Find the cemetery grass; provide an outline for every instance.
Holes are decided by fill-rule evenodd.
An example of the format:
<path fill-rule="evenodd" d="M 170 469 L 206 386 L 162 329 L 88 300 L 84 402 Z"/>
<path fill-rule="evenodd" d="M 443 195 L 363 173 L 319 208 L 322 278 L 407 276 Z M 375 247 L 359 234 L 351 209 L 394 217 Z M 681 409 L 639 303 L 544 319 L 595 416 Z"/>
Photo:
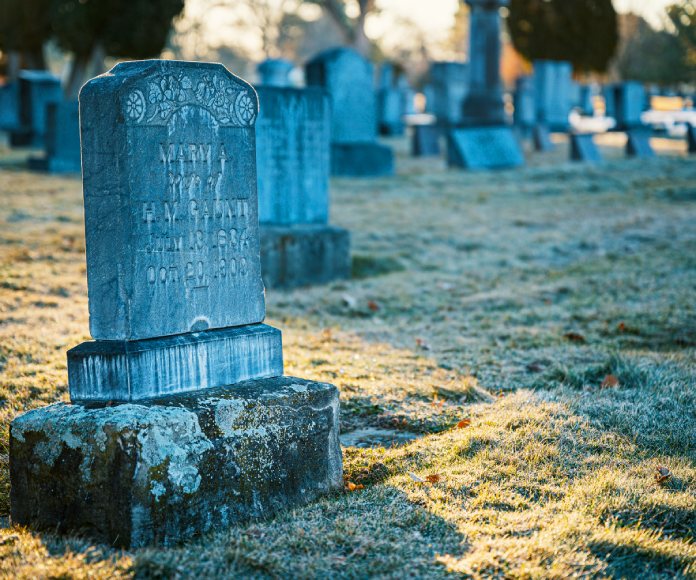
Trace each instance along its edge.
<path fill-rule="evenodd" d="M 586 576 L 626 578 L 696 577 L 696 310 L 696 164 L 683 158 L 670 142 L 660 143 L 663 157 L 650 161 L 622 160 L 608 137 L 602 152 L 611 159 L 601 167 L 565 164 L 565 146 L 534 158 L 530 167 L 519 171 L 471 174 L 447 172 L 439 160 L 407 160 L 400 141 L 399 175 L 393 179 L 333 181 L 332 222 L 353 232 L 354 279 L 312 289 L 267 292 L 269 321 L 284 331 L 286 374 L 335 383 L 341 390 L 346 490 L 305 507 L 176 548 L 120 552 L 81 540 L 9 527 L 8 432 L 10 419 L 25 410 L 67 399 L 65 350 L 88 338 L 81 194 L 79 180 L 32 175 L 16 168 L 12 158 L 0 172 L 0 515 L 0 575 L 4 577 L 324 577 L 549 577 Z"/>

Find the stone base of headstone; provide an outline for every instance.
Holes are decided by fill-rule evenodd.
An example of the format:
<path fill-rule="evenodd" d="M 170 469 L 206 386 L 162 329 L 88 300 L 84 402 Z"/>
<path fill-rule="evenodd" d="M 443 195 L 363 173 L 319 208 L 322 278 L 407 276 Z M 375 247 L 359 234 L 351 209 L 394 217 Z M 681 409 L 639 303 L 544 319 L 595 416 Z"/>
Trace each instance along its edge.
<path fill-rule="evenodd" d="M 264 324 L 256 324 L 237 327 L 209 330 L 155 338 L 129 341 L 101 340 L 85 342 L 68 351 L 68 372 L 71 401 L 135 401 L 149 398 L 166 396 L 197 389 L 218 387 L 246 380 L 281 376 L 283 371 L 282 338 L 279 330 Z"/>
<path fill-rule="evenodd" d="M 365 143 L 335 143 L 331 145 L 331 174 L 335 176 L 356 177 L 365 177 L 388 176 L 393 175 L 395 170 L 394 155 L 391 148 L 374 142 Z"/>
<path fill-rule="evenodd" d="M 570 134 L 570 160 L 575 161 L 593 163 L 598 163 L 602 161 L 601 155 L 594 141 L 592 134 Z"/>
<path fill-rule="evenodd" d="M 339 401 L 336 386 L 290 377 L 279 377 L 145 402 L 103 406 L 58 403 L 22 414 L 10 426 L 11 523 L 59 533 L 76 533 L 110 545 L 132 549 L 150 545 L 174 545 L 208 532 L 218 532 L 239 522 L 308 503 L 319 496 L 342 487 L 342 454 L 339 443 Z"/>
<path fill-rule="evenodd" d="M 381 122 L 379 128 L 380 135 L 393 137 L 398 136 L 403 136 L 405 133 L 405 127 L 404 123 L 397 122 L 391 123 Z"/>
<path fill-rule="evenodd" d="M 655 156 L 655 154 L 650 143 L 651 130 L 647 129 L 641 129 L 633 129 L 626 132 L 627 137 L 626 148 L 626 154 L 629 157 L 644 158 L 651 158 Z"/>
<path fill-rule="evenodd" d="M 448 136 L 448 166 L 473 170 L 480 169 L 498 169 L 516 167 L 524 165 L 524 156 L 519 142 L 516 138 L 511 128 L 504 126 L 494 127 L 464 128 L 451 130 Z"/>
<path fill-rule="evenodd" d="M 62 174 L 76 173 L 77 174 L 81 173 L 81 162 L 79 157 L 75 160 L 45 157 L 30 157 L 28 161 L 29 169 L 35 171 Z"/>
<path fill-rule="evenodd" d="M 30 128 L 19 127 L 10 131 L 10 144 L 12 148 L 25 147 L 39 147 L 43 146 L 43 140 L 36 137 Z"/>
<path fill-rule="evenodd" d="M 440 156 L 440 138 L 443 130 L 435 125 L 414 125 L 411 144 L 411 152 L 414 157 Z"/>
<path fill-rule="evenodd" d="M 688 153 L 692 154 L 696 152 L 696 125 L 687 124 L 687 139 Z"/>
<path fill-rule="evenodd" d="M 49 103 L 46 107 L 46 133 L 45 138 L 46 154 L 42 157 L 33 157 L 29 159 L 29 168 L 38 171 L 45 171 L 51 173 L 81 173 L 81 167 L 79 122 L 78 101 L 65 101 L 67 102 Z"/>
<path fill-rule="evenodd" d="M 334 280 L 349 278 L 351 274 L 350 233 L 344 229 L 322 224 L 301 224 L 292 226 L 280 226 L 262 225 L 260 229 L 261 259 L 262 277 L 267 288 L 292 288 L 327 283 Z"/>
<path fill-rule="evenodd" d="M 548 127 L 544 125 L 535 125 L 532 130 L 532 139 L 535 151 L 540 152 L 547 152 L 553 150 L 554 146 L 551 140 L 550 133 Z"/>

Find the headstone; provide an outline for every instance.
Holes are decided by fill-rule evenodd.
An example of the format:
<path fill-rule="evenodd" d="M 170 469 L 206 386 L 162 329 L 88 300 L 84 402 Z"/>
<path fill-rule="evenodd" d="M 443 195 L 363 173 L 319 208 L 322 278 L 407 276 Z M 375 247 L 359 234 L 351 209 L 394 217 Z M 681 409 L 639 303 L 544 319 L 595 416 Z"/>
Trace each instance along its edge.
<path fill-rule="evenodd" d="M 430 65 L 428 90 L 426 92 L 426 111 L 434 115 L 438 124 L 443 127 L 458 126 L 462 120 L 462 104 L 467 91 L 468 79 L 468 71 L 466 63 L 456 62 L 434 62 Z"/>
<path fill-rule="evenodd" d="M 572 66 L 570 62 L 545 60 L 535 60 L 534 65 L 534 74 L 537 115 L 537 121 L 545 125 L 552 131 L 566 132 L 569 127 L 569 116 L 572 106 L 571 98 Z"/>
<path fill-rule="evenodd" d="M 534 126 L 532 134 L 532 139 L 535 151 L 540 152 L 547 152 L 553 150 L 554 148 L 548 128 L 545 125 L 539 124 Z"/>
<path fill-rule="evenodd" d="M 377 143 L 376 97 L 373 85 L 373 66 L 354 50 L 346 48 L 334 48 L 319 54 L 306 65 L 306 81 L 308 86 L 316 86 L 326 88 L 331 96 L 332 112 L 331 135 L 331 174 L 339 176 L 371 176 L 390 175 L 394 174 L 394 157 L 391 149 Z"/>
<path fill-rule="evenodd" d="M 416 114 L 415 99 L 415 92 L 410 84 L 406 75 L 400 75 L 397 80 L 397 86 L 399 90 L 401 98 L 401 109 L 403 115 L 411 115 Z"/>
<path fill-rule="evenodd" d="M 604 102 L 605 113 L 605 117 L 614 118 L 615 120 L 616 114 L 616 106 L 615 85 L 611 84 L 602 86 L 602 95 Z"/>
<path fill-rule="evenodd" d="M 696 126 L 690 123 L 687 123 L 687 137 L 688 153 L 693 154 L 691 153 L 696 153 Z"/>
<path fill-rule="evenodd" d="M 469 126 L 502 126 L 507 122 L 503 98 L 503 88 L 500 72 L 501 42 L 500 38 L 501 26 L 500 9 L 508 5 L 510 0 L 466 0 L 470 11 L 469 17 L 470 21 L 469 38 L 470 43 L 469 56 L 469 88 L 462 105 L 462 123 Z"/>
<path fill-rule="evenodd" d="M 0 87 L 0 131 L 11 131 L 16 129 L 19 125 L 18 102 L 18 88 L 17 83 L 10 83 Z"/>
<path fill-rule="evenodd" d="M 644 158 L 651 158 L 655 156 L 655 154 L 650 143 L 650 139 L 651 131 L 647 128 L 634 128 L 627 131 L 626 154 L 629 157 Z"/>
<path fill-rule="evenodd" d="M 579 86 L 579 99 L 577 105 L 578 108 L 583 115 L 590 116 L 594 116 L 594 106 L 593 99 L 594 91 L 592 85 L 583 84 Z"/>
<path fill-rule="evenodd" d="M 71 404 L 60 403 L 19 415 L 10 426 L 11 519 L 14 524 L 62 532 L 79 532 L 100 542 L 131 549 L 153 544 L 172 545 L 252 517 L 262 517 L 287 507 L 295 507 L 342 486 L 341 452 L 338 440 L 338 394 L 332 385 L 283 376 L 281 332 L 260 323 L 265 313 L 259 258 L 254 127 L 259 106 L 253 88 L 218 64 L 165 61 L 124 62 L 82 87 L 80 102 L 88 282 L 92 335 L 97 339 L 68 351 L 68 375 Z"/>
<path fill-rule="evenodd" d="M 30 168 L 53 173 L 79 173 L 81 168 L 79 122 L 78 101 L 73 101 L 52 103 L 47 106 L 46 153 L 44 157 L 29 159 Z"/>
<path fill-rule="evenodd" d="M 315 88 L 300 89 L 260 87 L 258 91 L 260 104 L 260 114 L 256 125 L 258 178 L 259 214 L 261 225 L 261 258 L 263 279 L 267 288 L 305 286 L 349 277 L 351 272 L 350 233 L 346 230 L 328 225 L 329 207 L 329 157 L 331 116 L 329 95 L 323 89 Z"/>
<path fill-rule="evenodd" d="M 452 167 L 472 169 L 515 167 L 524 164 L 524 159 L 520 144 L 508 125 L 505 110 L 500 72 L 501 34 L 500 8 L 509 5 L 509 0 L 465 0 L 470 9 L 469 89 L 462 103 L 462 125 L 468 129 L 452 129 L 448 139 L 448 164 Z"/>
<path fill-rule="evenodd" d="M 572 161 L 575 161 L 591 163 L 598 163 L 602 161 L 602 159 L 598 149 L 594 141 L 592 134 L 583 134 L 571 133 L 570 136 L 571 152 L 570 156 Z"/>
<path fill-rule="evenodd" d="M 622 131 L 642 126 L 641 116 L 645 108 L 646 93 L 641 83 L 633 81 L 618 84 L 614 86 L 614 94 L 616 129 Z"/>
<path fill-rule="evenodd" d="M 442 133 L 442 129 L 435 125 L 428 125 L 421 124 L 413 126 L 413 130 L 411 146 L 412 155 L 415 157 L 440 156 L 440 137 Z"/>
<path fill-rule="evenodd" d="M 390 63 L 383 63 L 380 70 L 380 82 L 377 94 L 378 115 L 378 128 L 380 134 L 390 136 L 400 136 L 404 134 L 405 130 L 405 126 L 403 118 L 404 113 L 403 109 L 404 105 L 402 93 L 396 83 L 396 78 L 393 65 Z"/>
<path fill-rule="evenodd" d="M 46 108 L 49 103 L 61 102 L 63 95 L 60 80 L 49 72 L 25 70 L 19 73 L 19 127 L 11 133 L 11 145 L 16 146 L 25 146 L 40 147 L 44 146 L 46 130 Z"/>
<path fill-rule="evenodd" d="M 284 59 L 266 59 L 258 65 L 257 70 L 259 74 L 260 86 L 286 87 L 290 87 L 292 84 L 289 76 L 295 66 L 291 62 Z"/>
<path fill-rule="evenodd" d="M 534 86 L 532 77 L 526 76 L 517 77 L 516 84 L 516 88 L 514 96 L 514 109 L 513 120 L 514 124 L 523 134 L 528 135 L 536 124 L 536 116 L 534 90 Z"/>
<path fill-rule="evenodd" d="M 509 128 L 500 125 L 500 127 L 464 128 L 450 131 L 448 138 L 448 162 L 450 166 L 459 167 L 472 170 L 485 169 L 500 169 L 520 166 L 524 164 L 524 158 L 519 144 Z"/>

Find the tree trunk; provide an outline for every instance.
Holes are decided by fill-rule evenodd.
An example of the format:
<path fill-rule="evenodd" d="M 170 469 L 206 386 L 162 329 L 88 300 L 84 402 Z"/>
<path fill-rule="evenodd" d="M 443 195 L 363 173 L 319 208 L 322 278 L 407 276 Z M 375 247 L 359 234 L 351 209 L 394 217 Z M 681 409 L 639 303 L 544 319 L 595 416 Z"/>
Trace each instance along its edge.
<path fill-rule="evenodd" d="M 89 56 L 74 54 L 68 79 L 64 91 L 65 96 L 67 100 L 73 100 L 77 99 L 78 94 L 86 75 L 90 60 Z"/>
<path fill-rule="evenodd" d="M 21 69 L 21 54 L 17 51 L 13 50 L 8 52 L 7 61 L 7 76 L 9 82 L 15 81 L 18 77 L 19 73 Z"/>

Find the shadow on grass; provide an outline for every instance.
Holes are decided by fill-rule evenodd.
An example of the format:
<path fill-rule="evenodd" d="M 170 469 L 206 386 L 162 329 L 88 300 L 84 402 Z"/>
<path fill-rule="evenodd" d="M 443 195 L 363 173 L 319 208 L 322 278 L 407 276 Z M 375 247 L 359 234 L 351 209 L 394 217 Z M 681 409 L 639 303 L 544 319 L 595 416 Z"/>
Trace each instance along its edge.
<path fill-rule="evenodd" d="M 589 545 L 591 552 L 605 562 L 606 566 L 605 571 L 608 577 L 623 578 L 670 578 L 686 577 L 684 558 L 678 555 L 666 553 L 658 547 L 650 547 L 638 545 L 631 543 L 622 543 L 605 540 L 592 542 Z"/>

